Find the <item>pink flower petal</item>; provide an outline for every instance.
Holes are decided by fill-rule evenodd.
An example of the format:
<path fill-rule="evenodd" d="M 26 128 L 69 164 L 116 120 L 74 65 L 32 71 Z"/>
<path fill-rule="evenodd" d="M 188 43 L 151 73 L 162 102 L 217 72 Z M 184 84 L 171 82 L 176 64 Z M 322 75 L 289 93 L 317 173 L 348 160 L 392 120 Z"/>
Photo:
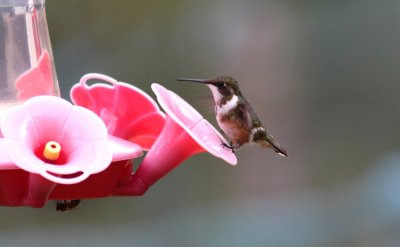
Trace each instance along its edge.
<path fill-rule="evenodd" d="M 45 167 L 45 162 L 37 157 L 35 154 L 35 150 L 32 150 L 32 147 L 26 145 L 23 140 L 15 140 L 6 138 L 6 147 L 8 154 L 16 165 L 20 168 L 26 171 L 34 173 L 39 173 Z"/>
<path fill-rule="evenodd" d="M 34 122 L 32 117 L 28 111 L 22 106 L 15 106 L 4 115 L 2 116 L 1 121 L 1 128 L 4 138 L 10 139 L 23 140 L 25 144 L 31 146 L 29 147 L 34 148 L 36 140 L 39 138 L 37 134 L 37 130 Z M 24 128 L 20 128 L 21 125 Z"/>
<path fill-rule="evenodd" d="M 82 107 L 73 107 L 69 112 L 66 119 L 63 122 L 62 128 L 59 129 L 59 139 L 67 143 L 67 145 L 71 152 L 81 146 L 99 139 L 106 140 L 108 136 L 107 130 L 104 125 L 100 118 L 95 114 L 87 109 Z"/>
<path fill-rule="evenodd" d="M 105 123 L 110 134 L 136 143 L 145 149 L 149 149 L 152 145 L 161 131 L 165 122 L 165 115 L 159 109 L 156 103 L 143 91 L 131 85 L 125 83 L 119 82 L 112 78 L 101 74 L 88 74 L 83 76 L 79 84 L 75 85 L 71 90 L 71 98 L 74 104 L 87 108 L 96 113 Z M 99 80 L 107 83 L 96 83 L 90 86 L 86 84 L 88 80 Z"/>
<path fill-rule="evenodd" d="M 97 115 L 85 108 L 73 105 L 63 99 L 52 96 L 39 96 L 27 100 L 23 105 L 12 108 L 2 117 L 1 128 L 8 156 L 18 167 L 32 173 L 37 173 L 54 182 L 65 184 L 69 184 L 81 182 L 91 174 L 97 173 L 107 169 L 115 156 L 115 160 L 135 158 L 142 153 L 139 146 L 127 142 L 115 137 L 109 137 L 105 125 Z M 57 141 L 61 147 L 60 157 L 55 162 L 50 162 L 43 157 L 44 145 L 49 141 Z"/>
<path fill-rule="evenodd" d="M 8 154 L 6 147 L 6 140 L 1 138 L 0 139 L 0 170 L 12 170 L 19 169 L 18 166 L 15 165 L 13 161 Z"/>
<path fill-rule="evenodd" d="M 126 140 L 109 135 L 108 138 L 108 142 L 113 154 L 113 162 L 118 161 L 128 160 L 132 159 L 132 154 L 136 157 L 141 157 L 139 156 L 143 155 L 143 151 L 140 146 L 136 144 L 133 142 L 126 141 Z"/>
<path fill-rule="evenodd" d="M 41 55 L 38 61 L 37 66 L 33 67 L 19 76 L 16 80 L 15 85 L 18 92 L 18 100 L 25 100 L 32 97 L 40 95 L 56 95 L 55 88 L 55 83 L 53 79 L 53 73 L 52 62 L 49 54 L 46 49 Z"/>
<path fill-rule="evenodd" d="M 222 142 L 226 143 L 226 141 L 216 129 L 196 111 L 193 107 L 180 97 L 173 92 L 156 83 L 152 83 L 152 88 L 159 102 L 169 117 L 170 117 L 188 133 L 200 146 L 213 155 L 224 160 L 231 165 L 235 165 L 237 162 L 236 156 L 229 150 L 221 146 Z"/>
<path fill-rule="evenodd" d="M 43 96 L 39 97 L 35 97 L 35 99 L 26 101 L 22 107 L 29 115 L 33 122 L 33 126 L 27 125 L 23 127 L 35 128 L 36 131 L 30 130 L 29 135 L 33 135 L 36 139 L 35 140 L 36 143 L 43 143 L 52 140 L 59 142 L 62 138 L 62 133 L 63 127 L 72 109 L 72 104 L 64 100 L 60 100 L 60 98 L 52 96 Z M 22 129 L 14 127 L 13 128 L 17 131 Z M 19 111 L 13 111 L 17 114 L 21 114 Z M 41 135 L 37 136 L 38 132 Z M 12 122 L 11 120 L 6 122 Z M 22 115 L 17 117 L 22 117 Z M 5 130 L 6 132 L 9 130 Z"/>

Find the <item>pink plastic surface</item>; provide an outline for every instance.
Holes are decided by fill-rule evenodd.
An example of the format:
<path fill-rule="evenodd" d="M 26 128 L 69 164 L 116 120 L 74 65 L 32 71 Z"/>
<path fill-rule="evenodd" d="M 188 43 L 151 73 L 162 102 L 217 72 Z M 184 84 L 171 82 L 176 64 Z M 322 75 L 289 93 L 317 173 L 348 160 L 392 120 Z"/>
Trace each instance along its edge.
<path fill-rule="evenodd" d="M 16 79 L 15 86 L 18 92 L 17 98 L 20 100 L 25 100 L 32 97 L 42 95 L 58 95 L 58 88 L 56 93 L 55 83 L 53 79 L 53 74 L 52 62 L 49 54 L 47 50 L 44 50 L 41 55 L 36 66 L 28 70 L 22 74 Z"/>
<path fill-rule="evenodd" d="M 187 102 L 173 92 L 158 84 L 152 84 L 152 88 L 157 97 L 158 101 L 169 117 L 176 123 L 203 149 L 216 157 L 220 158 L 232 165 L 236 165 L 237 161 L 236 157 L 231 150 L 225 148 L 220 144 L 227 142 L 219 132 L 196 110 Z"/>
<path fill-rule="evenodd" d="M 160 104 L 167 113 L 166 123 L 159 137 L 147 154 L 134 175 L 133 173 L 131 184 L 124 187 L 119 187 L 116 191 L 116 195 L 144 194 L 148 188 L 192 155 L 202 152 L 208 152 L 232 165 L 237 163 L 236 156 L 229 150 L 225 149 L 222 145 L 225 140 L 212 126 L 209 122 L 202 117 L 198 112 L 185 101 L 177 95 L 158 84 L 153 84 L 152 88 L 155 93 Z"/>
<path fill-rule="evenodd" d="M 63 99 L 52 96 L 38 96 L 30 99 L 22 105 L 11 108 L 1 119 L 1 131 L 4 138 L 0 138 L 0 148 L 2 155 L 0 161 L 0 181 L 2 192 L 7 194 L 0 201 L 4 201 L 12 194 L 26 193 L 24 197 L 14 199 L 17 201 L 7 201 L 7 204 L 28 205 L 34 207 L 42 207 L 46 202 L 56 184 L 77 184 L 87 179 L 90 175 L 102 172 L 109 167 L 112 162 L 131 160 L 143 154 L 139 145 L 108 135 L 105 125 L 97 115 L 85 108 L 73 105 Z M 62 149 L 59 159 L 55 161 L 46 160 L 43 155 L 43 148 L 48 141 L 55 141 L 59 143 Z M 14 179 L 18 182 L 10 186 L 6 186 L 14 180 L 4 179 L 4 174 L 12 173 L 21 179 Z"/>
<path fill-rule="evenodd" d="M 54 96 L 39 96 L 31 98 L 22 105 L 14 107 L 1 118 L 1 131 L 3 136 L 0 140 L 0 205 L 42 207 L 50 200 L 55 199 L 59 200 L 93 198 L 112 196 L 139 196 L 146 192 L 148 188 L 185 160 L 196 153 L 207 152 L 233 165 L 237 162 L 235 155 L 229 150 L 222 147 L 223 137 L 194 109 L 185 101 L 172 92 L 157 84 L 153 84 L 152 88 L 159 102 L 168 115 L 163 114 L 156 104 L 147 94 L 133 86 L 119 82 L 110 77 L 99 74 L 87 74 L 71 91 L 71 97 L 75 105 Z M 57 141 L 61 147 L 61 154 L 57 161 L 46 160 L 41 152 L 48 141 Z M 133 173 L 133 159 L 141 155 L 143 149 L 150 149 L 137 171 Z M 88 86 L 88 80 L 103 81 Z"/>
<path fill-rule="evenodd" d="M 92 112 L 82 107 L 72 105 L 68 102 L 57 97 L 49 96 L 39 96 L 26 101 L 23 105 L 14 107 L 5 114 L 1 123 L 1 130 L 5 140 L 5 147 L 12 161 L 20 168 L 26 171 L 39 174 L 51 181 L 63 184 L 79 183 L 91 175 L 105 170 L 113 159 L 112 147 L 118 144 L 117 138 L 108 138 L 108 134 L 103 122 Z M 62 151 L 59 159 L 53 163 L 46 161 L 42 154 L 44 146 L 49 141 L 56 141 L 61 145 Z M 125 142 L 127 153 L 114 155 L 120 160 L 134 158 L 141 154 L 140 147 L 132 143 Z M 117 143 L 112 145 L 108 142 Z M 62 175 L 69 175 L 67 178 Z"/>
<path fill-rule="evenodd" d="M 153 144 L 163 128 L 165 121 L 165 114 L 161 112 L 155 101 L 143 91 L 136 87 L 125 83 L 119 82 L 112 78 L 101 74 L 91 73 L 82 77 L 79 84 L 76 84 L 71 90 L 71 98 L 74 104 L 85 107 L 96 113 L 104 122 L 107 127 L 109 133 L 113 135 L 139 144 L 143 149 L 148 150 Z M 94 84 L 88 86 L 88 81 L 94 81 Z"/>

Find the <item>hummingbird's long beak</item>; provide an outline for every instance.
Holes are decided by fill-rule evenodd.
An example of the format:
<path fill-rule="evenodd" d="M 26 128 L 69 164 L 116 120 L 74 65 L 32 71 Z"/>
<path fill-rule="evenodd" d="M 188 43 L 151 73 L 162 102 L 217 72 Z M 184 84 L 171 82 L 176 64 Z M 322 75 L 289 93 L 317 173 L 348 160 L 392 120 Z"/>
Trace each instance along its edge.
<path fill-rule="evenodd" d="M 195 82 L 205 84 L 207 84 L 206 80 L 202 79 L 196 79 L 182 78 L 178 78 L 175 80 L 180 81 L 184 81 Z"/>

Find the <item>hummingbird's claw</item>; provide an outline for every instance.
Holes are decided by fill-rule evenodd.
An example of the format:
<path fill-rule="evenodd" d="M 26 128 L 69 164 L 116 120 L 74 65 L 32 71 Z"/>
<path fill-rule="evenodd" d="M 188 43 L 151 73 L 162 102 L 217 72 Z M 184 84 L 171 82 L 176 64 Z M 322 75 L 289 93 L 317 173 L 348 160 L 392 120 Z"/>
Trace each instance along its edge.
<path fill-rule="evenodd" d="M 233 146 L 231 145 L 225 144 L 227 143 L 222 142 L 221 145 L 223 148 L 228 149 L 232 151 L 232 153 L 235 153 L 235 150 Z"/>

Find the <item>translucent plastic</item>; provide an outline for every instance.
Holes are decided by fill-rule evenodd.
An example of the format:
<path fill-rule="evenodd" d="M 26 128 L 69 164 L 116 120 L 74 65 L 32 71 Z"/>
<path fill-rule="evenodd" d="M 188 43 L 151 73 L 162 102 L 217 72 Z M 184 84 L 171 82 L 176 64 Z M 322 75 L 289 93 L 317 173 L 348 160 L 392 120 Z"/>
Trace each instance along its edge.
<path fill-rule="evenodd" d="M 45 12 L 44 0 L 0 0 L 0 117 L 4 110 L 14 105 L 19 104 L 31 97 L 39 95 L 52 95 L 59 96 L 59 89 L 58 82 L 54 65 Z"/>
<path fill-rule="evenodd" d="M 45 0 L 0 0 L 0 6 L 23 6 L 32 5 L 37 5 L 42 4 L 42 6 L 45 2 Z"/>

